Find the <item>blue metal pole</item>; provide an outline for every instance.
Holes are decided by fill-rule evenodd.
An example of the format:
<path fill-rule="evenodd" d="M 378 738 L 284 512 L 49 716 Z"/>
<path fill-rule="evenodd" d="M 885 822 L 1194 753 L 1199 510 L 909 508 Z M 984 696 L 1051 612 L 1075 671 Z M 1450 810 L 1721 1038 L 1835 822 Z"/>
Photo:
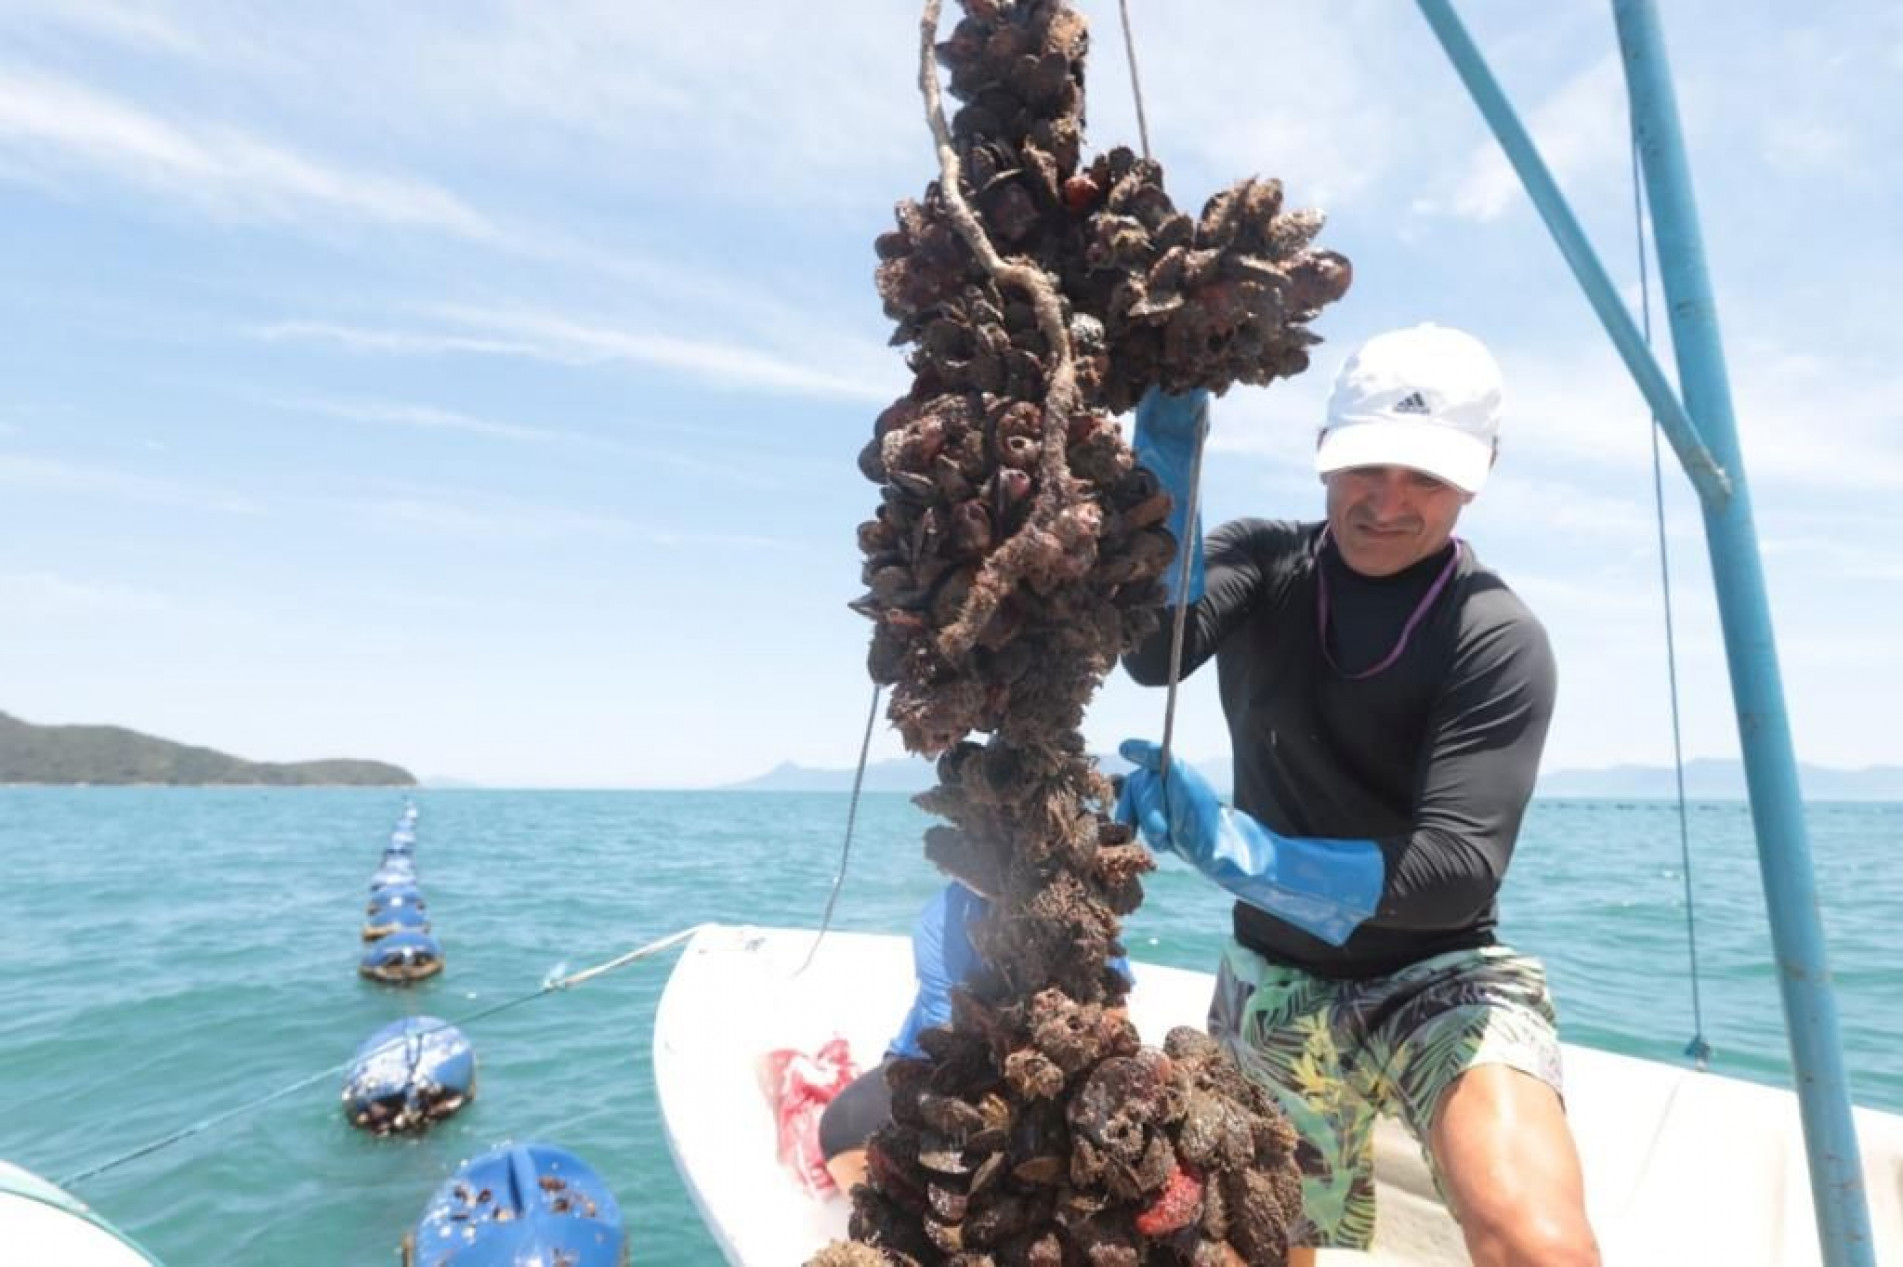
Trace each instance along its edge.
<path fill-rule="evenodd" d="M 1631 374 L 1706 505 L 1722 504 L 1729 493 L 1726 475 L 1711 453 L 1660 367 L 1529 136 L 1448 0 L 1418 0 L 1420 9 L 1472 95 Z"/>
<path fill-rule="evenodd" d="M 1733 495 L 1725 506 L 1703 508 L 1723 629 L 1807 1149 L 1823 1259 L 1833 1267 L 1874 1264 L 1874 1248 L 1848 1088 L 1792 742 L 1717 319 L 1662 31 L 1651 0 L 1613 0 L 1635 129 L 1652 205 L 1652 219 L 1685 403 L 1731 480 Z"/>

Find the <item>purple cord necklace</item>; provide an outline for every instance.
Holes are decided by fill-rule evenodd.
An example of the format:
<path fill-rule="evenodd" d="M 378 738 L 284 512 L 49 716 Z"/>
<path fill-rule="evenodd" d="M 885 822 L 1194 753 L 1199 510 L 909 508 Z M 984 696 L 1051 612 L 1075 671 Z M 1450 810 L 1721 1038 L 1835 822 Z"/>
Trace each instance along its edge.
<path fill-rule="evenodd" d="M 1372 667 L 1359 672 L 1346 672 L 1336 661 L 1328 648 L 1328 628 L 1330 601 L 1325 565 L 1320 553 L 1329 541 L 1329 528 L 1325 524 L 1317 543 L 1316 571 L 1317 587 L 1317 616 L 1319 643 L 1323 657 L 1336 673 L 1351 681 L 1370 678 L 1388 669 L 1400 658 L 1417 626 L 1424 618 L 1454 573 L 1464 550 L 1464 543 L 1458 538 L 1451 538 L 1453 549 L 1449 559 L 1407 620 L 1396 643 L 1387 655 Z"/>

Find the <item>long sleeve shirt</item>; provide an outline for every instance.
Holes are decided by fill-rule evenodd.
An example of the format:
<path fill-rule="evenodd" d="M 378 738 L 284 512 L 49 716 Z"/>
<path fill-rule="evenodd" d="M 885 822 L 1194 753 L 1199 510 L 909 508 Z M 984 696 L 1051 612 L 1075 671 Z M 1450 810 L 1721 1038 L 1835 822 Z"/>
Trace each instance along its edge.
<path fill-rule="evenodd" d="M 1187 615 L 1182 668 L 1186 676 L 1213 656 L 1234 749 L 1234 805 L 1284 835 L 1374 840 L 1384 855 L 1386 880 L 1378 912 L 1335 948 L 1241 901 L 1233 914 L 1237 941 L 1276 961 L 1336 979 L 1382 975 L 1442 952 L 1491 944 L 1496 922 L 1496 899 L 1534 783 L 1555 696 L 1555 666 L 1544 630 L 1520 600 L 1463 545 L 1453 574 L 1390 668 L 1360 679 L 1351 676 L 1381 662 L 1449 559 L 1444 551 L 1388 578 L 1368 578 L 1351 571 L 1323 537 L 1321 524 L 1243 520 L 1222 526 L 1206 543 L 1206 590 Z M 1170 638 L 1166 627 L 1123 659 L 1133 679 L 1150 686 L 1166 681 Z M 1330 603 L 1325 656 L 1319 617 L 1318 574 L 1326 568 Z"/>

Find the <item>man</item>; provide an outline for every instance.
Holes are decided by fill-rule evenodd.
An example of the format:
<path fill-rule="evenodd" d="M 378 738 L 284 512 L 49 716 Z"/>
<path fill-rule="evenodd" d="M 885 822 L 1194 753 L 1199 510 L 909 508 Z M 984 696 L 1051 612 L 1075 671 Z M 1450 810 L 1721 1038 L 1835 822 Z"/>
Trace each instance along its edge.
<path fill-rule="evenodd" d="M 1375 1228 L 1371 1136 L 1377 1113 L 1397 1114 L 1418 1138 L 1476 1264 L 1596 1264 L 1578 1158 L 1563 1112 L 1555 1021 L 1540 964 L 1495 942 L 1495 901 L 1533 785 L 1555 695 L 1554 663 L 1541 625 L 1453 531 L 1462 508 L 1481 490 L 1495 458 L 1501 401 L 1499 369 L 1479 341 L 1452 329 L 1427 324 L 1371 338 L 1341 369 L 1315 456 L 1327 497 L 1323 523 L 1236 521 L 1214 532 L 1188 592 L 1182 673 L 1214 657 L 1235 757 L 1235 808 L 1224 808 L 1205 780 L 1178 760 L 1164 771 L 1155 745 L 1132 740 L 1125 803 L 1153 848 L 1173 850 L 1239 897 L 1212 1007 L 1211 1030 L 1280 1101 L 1303 1137 L 1305 1220 L 1292 1264 L 1312 1264 L 1315 1247 L 1366 1248 Z M 1137 453 L 1183 503 L 1201 399 L 1151 395 L 1137 413 Z M 1124 659 L 1129 673 L 1146 686 L 1168 680 L 1171 622 Z M 1200 552 L 1198 532 L 1178 511 L 1177 540 Z"/>

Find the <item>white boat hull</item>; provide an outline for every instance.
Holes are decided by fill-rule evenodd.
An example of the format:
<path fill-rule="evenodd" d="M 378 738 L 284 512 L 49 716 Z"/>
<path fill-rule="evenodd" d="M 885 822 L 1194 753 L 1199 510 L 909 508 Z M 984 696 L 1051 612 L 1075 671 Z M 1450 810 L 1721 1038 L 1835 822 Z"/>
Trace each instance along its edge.
<path fill-rule="evenodd" d="M 845 1234 L 849 1205 L 840 1197 L 816 1202 L 776 1159 L 776 1122 L 759 1082 L 759 1062 L 775 1047 L 813 1051 L 835 1035 L 846 1037 L 861 1069 L 876 1062 L 915 992 L 909 945 L 903 936 L 828 933 L 805 972 L 797 971 L 813 943 L 813 931 L 708 926 L 686 944 L 659 1005 L 654 1034 L 654 1071 L 667 1140 L 683 1180 L 730 1263 L 747 1267 L 786 1267 Z M 1609 1267 L 1652 1267 L 1664 1263 L 1707 1263 L 1738 1267 L 1802 1267 L 1820 1262 L 1796 1100 L 1788 1091 L 1569 1045 L 1565 1049 L 1569 1115 L 1584 1158 L 1589 1210 Z M 1371 1254 L 1323 1253 L 1324 1264 L 1466 1264 L 1458 1228 L 1437 1201 L 1420 1150 L 1397 1124 L 1384 1120 L 1375 1140 L 1379 1220 Z M 1903 1267 L 1903 1117 L 1858 1108 L 1856 1117 L 1880 1265 Z M 1209 974 L 1138 963 L 1130 1011 L 1147 1043 L 1158 1044 L 1171 1026 L 1203 1024 L 1214 981 Z"/>
<path fill-rule="evenodd" d="M 83 1203 L 55 1185 L 19 1167 L 0 1160 L 0 1262 L 24 1264 L 56 1264 L 60 1267 L 150 1267 L 157 1262 L 100 1220 Z"/>

